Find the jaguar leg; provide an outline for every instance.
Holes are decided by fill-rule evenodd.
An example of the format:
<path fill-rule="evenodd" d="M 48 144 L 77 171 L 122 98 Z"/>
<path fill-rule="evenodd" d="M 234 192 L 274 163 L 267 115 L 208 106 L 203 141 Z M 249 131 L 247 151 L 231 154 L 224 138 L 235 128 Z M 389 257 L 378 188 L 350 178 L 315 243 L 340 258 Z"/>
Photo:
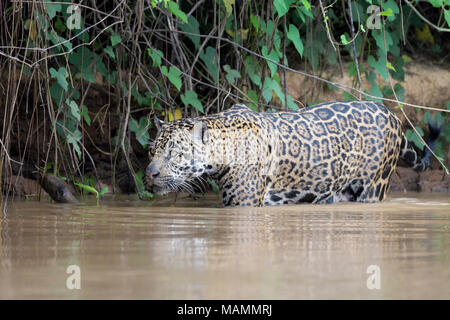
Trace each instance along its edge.
<path fill-rule="evenodd" d="M 379 181 L 380 182 L 370 184 L 370 185 L 364 187 L 364 189 L 361 194 L 357 199 L 358 202 L 369 203 L 374 203 L 380 201 L 382 201 L 385 197 L 387 189 L 387 183 Z"/>

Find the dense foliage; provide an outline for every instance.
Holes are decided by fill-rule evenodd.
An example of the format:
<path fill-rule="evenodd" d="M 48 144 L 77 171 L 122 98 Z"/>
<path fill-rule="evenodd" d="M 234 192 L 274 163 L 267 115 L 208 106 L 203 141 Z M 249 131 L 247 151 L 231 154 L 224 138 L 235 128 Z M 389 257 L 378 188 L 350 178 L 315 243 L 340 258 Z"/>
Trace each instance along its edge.
<path fill-rule="evenodd" d="M 142 170 L 134 170 L 133 154 L 137 148 L 146 149 L 150 142 L 153 113 L 170 120 L 220 111 L 237 102 L 242 102 L 257 110 L 297 109 L 321 101 L 320 90 L 313 90 L 300 97 L 293 97 L 287 91 L 286 72 L 295 72 L 310 76 L 317 88 L 342 89 L 342 99 L 391 99 L 399 110 L 413 107 L 404 102 L 405 91 L 402 85 L 405 76 L 404 65 L 411 60 L 409 48 L 419 48 L 431 58 L 446 54 L 450 21 L 450 0 L 410 1 L 381 0 L 347 1 L 272 0 L 266 1 L 244 0 L 199 0 L 99 1 L 83 2 L 75 8 L 69 0 L 15 1 L 1 7 L 0 52 L 4 100 L 2 109 L 3 121 L 1 168 L 5 171 L 10 169 L 10 135 L 19 130 L 13 126 L 17 116 L 26 118 L 37 135 L 40 129 L 34 122 L 47 121 L 49 139 L 23 146 L 18 154 L 22 163 L 28 159 L 27 153 L 38 152 L 38 157 L 31 159 L 46 169 L 95 186 L 96 167 L 95 152 L 110 156 L 113 174 L 118 159 L 125 159 L 138 191 L 143 195 Z M 407 137 L 423 150 L 423 124 L 431 120 L 445 128 L 436 150 L 436 155 L 443 162 L 450 137 L 449 113 L 416 108 L 422 120 L 407 131 Z M 322 70 L 335 65 L 353 78 L 353 88 L 339 86 L 339 79 L 321 79 Z M 92 133 L 110 135 L 107 151 L 96 145 Z M 87 103 L 93 94 L 104 102 L 100 109 Z M 119 123 L 108 133 L 102 129 L 106 121 Z M 424 106 L 450 110 L 450 102 L 445 106 Z M 361 85 L 363 80 L 370 84 L 367 88 Z"/>

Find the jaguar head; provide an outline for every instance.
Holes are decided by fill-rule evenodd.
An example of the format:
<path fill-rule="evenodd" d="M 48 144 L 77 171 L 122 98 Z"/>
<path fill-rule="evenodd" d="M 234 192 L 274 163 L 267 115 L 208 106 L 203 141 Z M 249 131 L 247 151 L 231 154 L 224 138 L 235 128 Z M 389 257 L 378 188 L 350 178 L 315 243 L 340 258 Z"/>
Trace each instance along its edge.
<path fill-rule="evenodd" d="M 165 195 L 170 192 L 185 191 L 189 193 L 194 193 L 192 182 L 200 177 L 206 172 L 208 167 L 206 161 L 207 156 L 205 147 L 208 142 L 208 130 L 207 126 L 204 122 L 190 119 L 182 119 L 166 123 L 155 117 L 155 122 L 158 132 L 155 140 L 150 149 L 150 157 L 151 161 L 146 170 L 146 180 L 148 188 L 158 194 Z"/>

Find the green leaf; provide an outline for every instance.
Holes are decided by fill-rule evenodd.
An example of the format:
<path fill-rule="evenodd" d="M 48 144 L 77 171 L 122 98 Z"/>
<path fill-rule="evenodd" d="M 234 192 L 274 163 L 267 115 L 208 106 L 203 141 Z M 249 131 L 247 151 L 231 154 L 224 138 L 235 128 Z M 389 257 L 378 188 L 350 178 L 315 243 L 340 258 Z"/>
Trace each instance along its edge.
<path fill-rule="evenodd" d="M 445 9 L 444 12 L 444 16 L 448 26 L 450 27 L 450 11 L 449 9 Z"/>
<path fill-rule="evenodd" d="M 332 84 L 328 83 L 327 82 L 327 86 L 329 90 L 334 91 L 339 91 L 339 88 L 336 86 Z"/>
<path fill-rule="evenodd" d="M 382 7 L 387 10 L 391 9 L 391 11 L 394 15 L 400 13 L 400 10 L 397 3 L 399 1 L 393 0 L 389 0 L 385 1 L 382 1 Z"/>
<path fill-rule="evenodd" d="M 383 96 L 383 94 L 380 88 L 377 83 L 372 83 L 371 89 L 370 90 L 370 94 L 373 96 L 382 98 Z M 382 100 L 380 99 L 373 98 L 369 98 L 369 100 L 373 100 L 382 103 Z"/>
<path fill-rule="evenodd" d="M 95 83 L 95 76 L 94 72 L 95 68 L 94 67 L 99 56 L 94 53 L 86 47 L 82 47 L 70 53 L 69 58 L 69 62 L 76 68 L 80 71 L 77 77 L 93 83 Z"/>
<path fill-rule="evenodd" d="M 99 193 L 94 187 L 87 185 L 75 182 L 74 181 L 74 185 L 75 185 L 80 188 L 87 191 L 92 193 L 96 195 L 97 198 L 99 195 Z"/>
<path fill-rule="evenodd" d="M 58 106 L 62 104 L 63 100 L 62 101 L 63 95 L 63 88 L 56 82 L 52 84 L 52 85 L 50 88 L 50 93 L 55 102 Z"/>
<path fill-rule="evenodd" d="M 68 83 L 66 79 L 68 77 L 68 73 L 66 69 L 64 67 L 60 67 L 57 72 L 54 68 L 50 68 L 50 71 L 49 69 L 52 78 L 56 78 L 57 81 L 60 86 L 66 91 L 67 91 L 68 87 Z"/>
<path fill-rule="evenodd" d="M 386 67 L 389 69 L 394 71 L 395 72 L 397 71 L 395 69 L 389 61 L 386 62 Z"/>
<path fill-rule="evenodd" d="M 294 2 L 294 0 L 273 0 L 273 3 L 276 10 L 280 18 L 286 14 L 289 10 L 289 7 L 292 2 Z"/>
<path fill-rule="evenodd" d="M 262 93 L 264 98 L 267 102 L 268 103 L 272 100 L 273 94 L 274 91 L 280 100 L 281 102 L 284 107 L 286 103 L 284 94 L 279 84 L 276 80 L 266 77 L 265 81 L 264 82 L 263 92 Z M 292 106 L 295 104 L 292 99 L 291 104 L 291 105 L 294 109 L 296 107 Z"/>
<path fill-rule="evenodd" d="M 61 12 L 62 7 L 61 4 L 57 3 L 52 3 L 52 1 L 50 0 L 45 0 L 45 8 L 49 17 L 50 21 L 51 20 L 55 17 L 57 12 Z M 58 2 L 57 0 L 56 2 Z"/>
<path fill-rule="evenodd" d="M 209 46 L 200 54 L 201 61 L 202 60 L 206 66 L 207 70 L 213 78 L 214 82 L 218 84 L 219 76 L 219 71 L 217 61 L 218 63 L 218 58 L 217 58 L 215 49 L 213 47 Z"/>
<path fill-rule="evenodd" d="M 343 34 L 340 36 L 341 42 L 342 44 L 347 45 L 349 42 L 346 38 L 345 34 Z"/>
<path fill-rule="evenodd" d="M 107 77 L 109 72 L 105 64 L 99 59 L 96 63 L 96 69 L 102 76 Z"/>
<path fill-rule="evenodd" d="M 208 182 L 212 188 L 213 192 L 217 195 L 218 195 L 220 191 L 218 186 L 215 181 L 208 177 L 207 180 Z"/>
<path fill-rule="evenodd" d="M 140 106 L 152 106 L 153 104 L 152 96 L 151 96 L 150 92 L 146 91 L 144 92 L 146 93 L 142 94 L 137 90 L 136 85 L 132 87 L 131 93 L 132 95 L 137 101 Z"/>
<path fill-rule="evenodd" d="M 156 49 L 148 48 L 147 50 L 148 54 L 151 58 L 153 62 L 153 66 L 156 67 L 160 66 L 162 60 L 163 54 L 160 50 Z"/>
<path fill-rule="evenodd" d="M 81 117 L 79 108 L 76 102 L 72 100 L 66 99 L 66 104 L 70 107 L 71 113 L 76 120 L 79 121 L 80 121 Z"/>
<path fill-rule="evenodd" d="M 245 60 L 245 64 L 247 73 L 250 78 L 257 86 L 261 88 L 262 84 L 260 76 L 256 74 L 256 67 L 253 59 L 251 56 L 247 56 Z"/>
<path fill-rule="evenodd" d="M 255 103 L 249 103 L 248 106 L 255 111 L 258 111 L 258 107 L 257 106 L 259 97 L 257 92 L 255 91 L 257 90 L 249 90 L 247 93 L 248 98 L 251 98 L 249 99 Z"/>
<path fill-rule="evenodd" d="M 424 118 L 423 119 L 425 123 L 428 123 L 431 119 L 431 113 L 428 111 L 426 111 L 424 115 Z"/>
<path fill-rule="evenodd" d="M 443 3 L 442 0 L 429 0 L 429 1 L 433 6 L 434 7 L 438 8 L 442 7 Z"/>
<path fill-rule="evenodd" d="M 161 69 L 162 74 L 166 76 L 173 85 L 179 90 L 180 90 L 182 85 L 182 81 L 180 77 L 181 76 L 181 72 L 175 67 L 173 66 L 172 65 L 168 71 L 166 66 L 162 66 Z"/>
<path fill-rule="evenodd" d="M 81 157 L 81 152 L 80 148 L 78 144 L 81 139 L 82 135 L 80 131 L 77 129 L 73 132 L 68 133 L 66 139 L 67 139 L 67 143 L 72 144 L 72 145 L 78 156 L 79 157 Z"/>
<path fill-rule="evenodd" d="M 299 109 L 298 105 L 294 102 L 293 98 L 288 94 L 287 97 L 288 108 L 292 110 L 297 110 Z"/>
<path fill-rule="evenodd" d="M 395 20 L 396 19 L 395 16 L 396 15 L 400 13 L 400 10 L 396 0 L 386 0 L 388 1 L 383 1 L 382 6 L 382 8 L 386 11 L 382 11 L 386 13 L 385 16 L 389 17 L 386 19 L 391 22 Z M 380 15 L 383 16 L 382 12 L 380 12 Z"/>
<path fill-rule="evenodd" d="M 81 114 L 82 114 L 84 120 L 89 127 L 91 124 L 91 119 L 89 115 L 87 106 L 83 105 L 82 108 Z"/>
<path fill-rule="evenodd" d="M 347 101 L 351 101 L 356 100 L 356 98 L 348 93 L 349 92 L 343 91 L 342 93 L 344 97 L 345 100 Z"/>
<path fill-rule="evenodd" d="M 383 77 L 385 81 L 387 81 L 389 76 L 386 67 L 386 61 L 384 57 L 379 58 L 381 59 L 375 60 L 376 59 L 372 56 L 369 56 L 368 61 L 369 65 L 373 68 Z"/>
<path fill-rule="evenodd" d="M 226 15 L 228 18 L 232 12 L 232 5 L 235 4 L 235 0 L 223 0 L 225 7 L 226 11 Z"/>
<path fill-rule="evenodd" d="M 154 8 L 162 3 L 163 3 L 165 9 L 166 7 L 167 9 L 167 5 L 170 0 L 151 0 L 152 7 Z"/>
<path fill-rule="evenodd" d="M 349 66 L 349 70 L 348 72 L 350 77 L 353 77 L 357 75 L 356 65 L 354 61 L 350 61 L 348 65 Z"/>
<path fill-rule="evenodd" d="M 187 106 L 191 105 L 196 109 L 202 113 L 204 113 L 204 110 L 201 102 L 198 98 L 197 94 L 194 91 L 188 90 L 184 93 L 186 94 L 181 94 L 181 96 L 180 97 L 185 106 Z"/>
<path fill-rule="evenodd" d="M 250 20 L 253 26 L 256 31 L 257 32 L 258 32 L 260 23 L 259 22 L 260 17 L 258 16 L 256 16 L 252 14 L 250 16 Z"/>
<path fill-rule="evenodd" d="M 235 69 L 231 69 L 229 65 L 224 65 L 223 67 L 224 69 L 227 73 L 225 77 L 229 83 L 234 84 L 236 79 L 237 78 L 241 78 L 241 77 L 240 73 L 236 70 Z"/>
<path fill-rule="evenodd" d="M 142 171 L 140 170 L 134 174 L 137 183 L 136 192 L 137 190 L 140 199 L 143 200 L 152 200 L 156 197 L 154 195 L 146 190 L 144 185 L 143 180 L 144 175 Z"/>
<path fill-rule="evenodd" d="M 301 39 L 300 36 L 298 29 L 295 25 L 291 24 L 290 23 L 289 28 L 287 31 L 287 36 L 289 40 L 291 40 L 300 56 L 303 56 L 304 47 Z"/>
<path fill-rule="evenodd" d="M 301 0 L 302 3 L 306 9 L 306 10 L 310 11 L 311 10 L 311 6 L 308 0 Z"/>
<path fill-rule="evenodd" d="M 377 45 L 380 49 L 380 52 L 382 52 L 384 56 L 385 51 L 389 52 L 390 47 L 393 45 L 393 41 L 390 32 L 385 32 L 384 34 L 382 30 L 374 30 L 376 29 L 372 30 L 372 35 L 373 37 L 376 41 Z M 385 39 L 386 41 L 386 50 L 385 47 Z"/>
<path fill-rule="evenodd" d="M 46 38 L 50 41 L 55 45 L 59 45 L 58 49 L 60 50 L 64 49 L 61 47 L 64 46 L 69 50 L 73 49 L 72 48 L 72 45 L 70 41 L 65 41 L 67 40 L 55 33 L 57 32 L 54 31 L 50 31 L 45 34 Z"/>
<path fill-rule="evenodd" d="M 174 2 L 175 1 L 170 1 L 169 4 L 169 11 L 185 23 L 188 23 L 188 21 L 187 17 L 185 13 L 179 9 L 178 3 Z"/>
<path fill-rule="evenodd" d="M 120 35 L 114 32 L 113 31 L 110 38 L 111 44 L 113 47 L 119 43 L 120 43 L 122 39 L 121 39 Z"/>
<path fill-rule="evenodd" d="M 389 8 L 386 10 L 378 13 L 379 16 L 389 16 L 389 17 L 393 16 L 393 12 L 391 8 Z"/>
<path fill-rule="evenodd" d="M 424 145 L 422 141 L 414 130 L 409 129 L 407 130 L 406 131 L 406 138 L 413 143 L 421 150 L 425 149 L 424 148 Z M 420 127 L 416 126 L 415 127 L 415 128 L 419 134 L 423 137 L 424 133 L 422 129 Z"/>
<path fill-rule="evenodd" d="M 105 77 L 107 82 L 111 83 L 112 84 L 116 83 L 116 81 L 117 71 L 113 71 L 113 72 L 110 73 L 112 74 L 109 74 Z"/>
<path fill-rule="evenodd" d="M 295 12 L 297 15 L 302 21 L 304 23 L 306 22 L 305 15 L 303 14 L 301 9 L 299 8 L 301 7 L 296 6 L 295 8 Z M 305 8 L 304 10 L 306 10 Z M 308 10 L 307 12 L 309 12 Z"/>
<path fill-rule="evenodd" d="M 77 129 L 75 129 L 74 132 L 70 132 L 68 136 L 69 138 L 70 136 L 70 141 L 69 141 L 70 143 L 74 142 L 78 142 L 81 141 L 82 136 L 81 132 Z"/>
<path fill-rule="evenodd" d="M 83 33 L 79 33 L 79 34 L 76 38 L 80 40 L 82 42 L 86 44 L 90 41 L 90 37 L 88 32 L 81 32 Z"/>
<path fill-rule="evenodd" d="M 305 21 L 305 17 L 303 16 L 306 16 L 312 19 L 314 18 L 314 16 L 311 11 L 311 9 L 307 9 L 306 6 L 297 6 L 296 9 L 296 11 L 299 16 L 302 20 L 304 23 Z"/>
<path fill-rule="evenodd" d="M 266 58 L 279 62 L 279 58 L 278 55 L 274 49 L 271 50 L 269 55 L 267 46 L 263 46 L 262 49 L 262 55 Z M 277 70 L 277 65 L 272 62 L 271 62 L 268 60 L 266 60 L 268 66 L 271 72 L 271 76 L 272 78 L 275 74 Z"/>
<path fill-rule="evenodd" d="M 439 127 L 443 127 L 445 120 L 442 112 L 437 112 L 439 113 L 436 113 L 434 117 L 434 121 L 433 122 Z"/>
<path fill-rule="evenodd" d="M 153 62 L 153 66 L 156 67 L 161 66 L 161 65 L 163 54 L 160 50 L 156 49 L 147 48 L 148 52 L 148 53 L 151 58 Z"/>
<path fill-rule="evenodd" d="M 67 28 L 66 26 L 60 18 L 57 18 L 54 25 L 56 30 L 60 32 L 64 32 Z"/>
<path fill-rule="evenodd" d="M 147 146 L 150 139 L 149 132 L 150 127 L 151 129 L 151 123 L 146 116 L 144 116 L 139 119 L 139 123 L 135 118 L 130 118 L 129 124 L 129 128 L 131 132 L 134 132 L 137 140 L 144 148 Z"/>
<path fill-rule="evenodd" d="M 182 31 L 195 34 L 200 35 L 199 27 L 199 23 L 196 18 L 192 15 L 191 14 L 188 18 L 188 23 L 180 24 L 179 27 Z M 199 49 L 200 45 L 200 36 L 186 35 L 194 44 L 196 49 Z"/>
<path fill-rule="evenodd" d="M 104 48 L 104 52 L 108 54 L 111 58 L 115 59 L 115 54 L 113 48 L 110 46 L 106 46 L 108 47 Z"/>
<path fill-rule="evenodd" d="M 107 188 L 109 187 L 103 187 L 100 192 L 100 196 L 102 196 L 107 193 L 109 189 Z"/>
<path fill-rule="evenodd" d="M 424 132 L 423 132 L 422 128 L 418 127 L 420 126 L 415 126 L 415 128 L 422 138 L 424 136 Z"/>
<path fill-rule="evenodd" d="M 140 190 L 139 196 L 141 200 L 153 200 L 155 199 L 155 195 L 146 190 L 142 190 L 141 192 Z"/>
<path fill-rule="evenodd" d="M 272 79 L 268 78 L 266 78 L 264 82 L 263 91 L 262 89 L 262 94 L 266 102 L 268 103 L 272 100 L 273 94 L 272 83 Z"/>
<path fill-rule="evenodd" d="M 400 101 L 404 101 L 405 90 L 403 86 L 399 83 L 396 83 L 394 86 L 394 90 L 396 94 L 396 95 Z"/>

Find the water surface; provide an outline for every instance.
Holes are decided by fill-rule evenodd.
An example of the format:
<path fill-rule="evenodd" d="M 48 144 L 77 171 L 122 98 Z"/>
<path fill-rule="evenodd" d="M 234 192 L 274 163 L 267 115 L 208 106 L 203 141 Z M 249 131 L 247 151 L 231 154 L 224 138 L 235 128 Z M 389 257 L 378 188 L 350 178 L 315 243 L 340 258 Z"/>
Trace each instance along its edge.
<path fill-rule="evenodd" d="M 164 199 L 153 204 L 124 196 L 106 198 L 99 207 L 92 198 L 79 205 L 64 205 L 41 201 L 16 201 L 9 203 L 7 211 L 0 221 L 0 299 L 110 299 L 338 299 L 450 299 L 450 198 L 448 194 L 436 195 L 409 193 L 405 194 L 391 194 L 387 201 L 379 204 L 362 204 L 306 205 L 254 208 L 221 209 L 217 207 L 218 201 L 214 194 L 196 201 L 181 197 Z M 69 265 L 79 265 L 81 272 L 81 290 L 69 290 L 66 286 L 67 275 L 66 270 Z M 367 268 L 371 265 L 379 266 L 381 274 L 381 289 L 367 289 Z"/>

